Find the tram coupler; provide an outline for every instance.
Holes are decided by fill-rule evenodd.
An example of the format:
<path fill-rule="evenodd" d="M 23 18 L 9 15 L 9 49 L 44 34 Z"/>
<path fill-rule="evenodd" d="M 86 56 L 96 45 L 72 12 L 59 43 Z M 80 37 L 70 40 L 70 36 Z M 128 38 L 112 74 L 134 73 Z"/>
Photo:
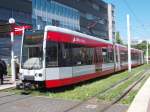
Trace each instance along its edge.
<path fill-rule="evenodd" d="M 33 85 L 29 82 L 22 82 L 18 84 L 17 85 L 17 89 L 21 89 L 26 90 L 31 89 Z"/>
<path fill-rule="evenodd" d="M 32 81 L 34 82 L 30 81 L 32 82 L 28 81 L 23 81 L 17 84 L 17 89 L 29 90 L 34 89 L 44 89 L 45 88 L 44 83 L 45 82 L 36 82 Z"/>

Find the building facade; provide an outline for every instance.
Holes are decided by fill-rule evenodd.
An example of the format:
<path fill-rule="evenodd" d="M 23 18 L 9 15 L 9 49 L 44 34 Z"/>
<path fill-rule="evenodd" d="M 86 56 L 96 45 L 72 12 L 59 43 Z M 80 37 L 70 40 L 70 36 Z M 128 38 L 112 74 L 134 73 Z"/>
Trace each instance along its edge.
<path fill-rule="evenodd" d="M 115 20 L 114 9 L 115 9 L 114 5 L 110 4 L 108 4 L 108 33 L 109 41 L 114 42 L 115 42 Z"/>
<path fill-rule="evenodd" d="M 27 0 L 0 0 L 0 24 L 4 24 L 8 23 L 9 19 L 10 18 L 14 18 L 17 23 L 17 24 L 22 25 L 27 24 L 32 25 L 32 5 L 31 1 Z M 8 34 L 0 34 L 0 58 L 5 59 L 6 62 L 10 63 L 11 46 L 10 35 Z M 18 56 L 20 55 L 21 37 L 20 38 L 19 36 L 15 38 L 15 42 L 14 47 L 15 51 L 15 55 Z"/>
<path fill-rule="evenodd" d="M 50 0 L 32 0 L 33 12 L 32 19 L 33 27 L 37 29 L 43 29 L 45 25 L 52 25 L 66 28 L 74 30 L 80 30 L 80 26 L 79 24 L 80 20 L 79 22 L 80 16 L 79 11 L 73 8 L 60 3 L 53 0 L 49 1 Z"/>
<path fill-rule="evenodd" d="M 45 24 L 46 25 L 52 25 L 61 27 L 66 28 L 91 35 L 100 38 L 107 40 L 113 41 L 115 37 L 115 31 L 114 10 L 114 6 L 110 4 L 108 4 L 101 0 L 0 0 L 0 24 L 7 23 L 8 23 L 9 18 L 14 18 L 17 24 L 22 25 L 26 24 L 31 25 L 32 25 L 34 29 L 44 29 Z M 1 35 L 0 33 L 0 57 L 7 56 L 9 56 L 5 54 L 10 54 L 10 37 L 7 35 Z M 21 37 L 17 37 L 19 38 L 16 38 L 15 42 L 17 42 L 17 47 L 15 47 L 16 52 L 15 54 L 19 55 L 20 47 L 18 47 L 19 43 L 21 43 Z M 7 48 L 7 53 L 3 51 L 6 51 Z"/>
<path fill-rule="evenodd" d="M 7 23 L 10 17 L 11 19 L 11 17 L 15 18 L 16 22 L 20 24 L 32 24 L 32 20 L 31 22 L 32 16 L 32 4 L 30 0 L 0 0 L 0 24 L 5 23 Z"/>
<path fill-rule="evenodd" d="M 34 28 L 39 29 L 43 29 L 45 25 L 53 25 L 70 29 L 74 30 L 101 38 L 106 40 L 110 40 L 109 39 L 112 41 L 114 31 L 112 30 L 115 25 L 114 18 L 114 6 L 106 3 L 101 0 L 76 0 L 32 0 L 32 6 L 33 10 L 32 17 Z"/>

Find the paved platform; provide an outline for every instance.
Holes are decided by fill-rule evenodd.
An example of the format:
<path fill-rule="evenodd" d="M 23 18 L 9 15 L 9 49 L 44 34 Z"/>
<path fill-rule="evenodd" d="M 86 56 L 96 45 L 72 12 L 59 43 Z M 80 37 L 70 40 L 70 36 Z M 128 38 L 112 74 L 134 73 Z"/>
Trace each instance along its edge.
<path fill-rule="evenodd" d="M 0 91 L 3 90 L 11 88 L 15 88 L 16 87 L 16 83 L 10 83 L 8 84 L 0 85 Z"/>
<path fill-rule="evenodd" d="M 0 91 L 6 89 L 12 88 L 16 87 L 16 83 L 13 83 L 11 82 L 11 78 L 9 77 L 4 77 L 4 81 L 3 85 L 0 85 Z"/>
<path fill-rule="evenodd" d="M 85 103 L 77 107 L 70 110 L 67 110 L 77 105 L 81 101 L 64 100 L 60 99 L 54 99 L 43 97 L 36 97 L 25 95 L 10 95 L 13 93 L 2 92 L 1 90 L 0 95 L 0 110 L 3 112 L 100 112 L 101 109 L 108 105 L 109 104 L 104 103 L 90 102 Z M 114 105 L 116 106 L 112 107 L 108 110 L 105 112 L 125 112 L 128 108 L 128 106 L 124 105 Z"/>
<path fill-rule="evenodd" d="M 127 112 L 150 112 L 150 77 L 149 77 L 143 86 L 135 97 L 135 98 L 132 103 Z"/>

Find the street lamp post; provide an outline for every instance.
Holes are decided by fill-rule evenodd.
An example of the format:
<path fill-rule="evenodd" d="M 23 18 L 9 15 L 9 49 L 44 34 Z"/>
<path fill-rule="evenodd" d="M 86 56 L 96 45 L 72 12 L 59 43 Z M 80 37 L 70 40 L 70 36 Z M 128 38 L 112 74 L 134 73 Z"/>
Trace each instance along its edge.
<path fill-rule="evenodd" d="M 15 65 L 14 52 L 14 32 L 12 29 L 11 34 L 11 68 L 12 82 L 14 83 L 16 78 L 15 77 L 15 73 L 16 73 L 15 69 Z M 9 21 L 9 22 L 11 25 L 15 24 L 15 19 L 14 18 L 10 18 Z"/>

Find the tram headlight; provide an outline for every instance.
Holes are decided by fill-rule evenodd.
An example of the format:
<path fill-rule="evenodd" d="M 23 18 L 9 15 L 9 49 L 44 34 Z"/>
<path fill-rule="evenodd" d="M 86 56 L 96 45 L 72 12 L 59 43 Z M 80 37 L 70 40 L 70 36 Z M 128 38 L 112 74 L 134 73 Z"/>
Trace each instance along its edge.
<path fill-rule="evenodd" d="M 42 77 L 42 74 L 41 73 L 37 73 L 36 72 L 35 77 Z"/>
<path fill-rule="evenodd" d="M 35 76 L 36 77 L 39 75 L 36 73 Z"/>
<path fill-rule="evenodd" d="M 39 77 L 42 77 L 42 74 L 40 72 Z"/>

